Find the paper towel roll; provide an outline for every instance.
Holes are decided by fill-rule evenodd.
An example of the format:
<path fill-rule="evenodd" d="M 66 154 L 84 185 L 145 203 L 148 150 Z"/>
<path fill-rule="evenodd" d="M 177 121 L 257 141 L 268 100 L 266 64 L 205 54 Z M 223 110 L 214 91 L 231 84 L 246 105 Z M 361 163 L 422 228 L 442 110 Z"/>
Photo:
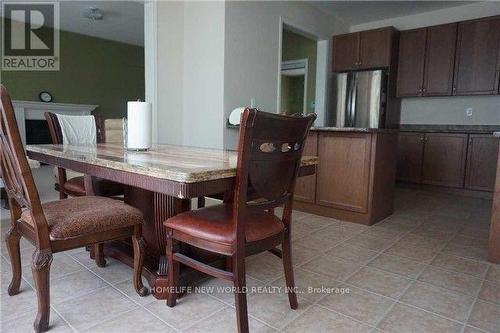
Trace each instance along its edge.
<path fill-rule="evenodd" d="M 127 104 L 127 149 L 134 150 L 146 150 L 152 147 L 151 139 L 152 135 L 152 108 L 150 103 L 137 101 L 129 101 Z"/>

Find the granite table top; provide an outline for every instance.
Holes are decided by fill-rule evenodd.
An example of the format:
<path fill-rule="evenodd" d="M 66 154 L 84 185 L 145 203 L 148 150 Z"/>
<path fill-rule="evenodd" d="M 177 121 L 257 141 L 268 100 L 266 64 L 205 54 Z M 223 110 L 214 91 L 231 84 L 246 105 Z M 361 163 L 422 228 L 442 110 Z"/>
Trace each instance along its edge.
<path fill-rule="evenodd" d="M 373 128 L 368 128 L 346 127 L 313 127 L 312 126 L 311 131 L 322 132 L 343 132 L 364 133 L 397 133 L 398 129 Z"/>
<path fill-rule="evenodd" d="M 500 131 L 500 124 L 496 125 L 436 125 L 414 124 L 401 124 L 400 127 L 400 131 L 411 132 L 434 132 L 457 133 L 468 133 L 487 134 L 491 134 L 496 131 Z"/>
<path fill-rule="evenodd" d="M 192 183 L 234 177 L 236 176 L 237 152 L 232 150 L 202 148 L 172 145 L 155 145 L 147 152 L 127 151 L 121 144 L 102 144 L 81 146 L 71 145 L 28 145 L 26 149 L 29 157 L 33 157 L 33 153 L 41 154 L 76 162 L 84 163 L 153 177 L 168 180 L 185 183 Z M 302 166 L 318 165 L 318 158 L 314 156 L 302 156 Z"/>

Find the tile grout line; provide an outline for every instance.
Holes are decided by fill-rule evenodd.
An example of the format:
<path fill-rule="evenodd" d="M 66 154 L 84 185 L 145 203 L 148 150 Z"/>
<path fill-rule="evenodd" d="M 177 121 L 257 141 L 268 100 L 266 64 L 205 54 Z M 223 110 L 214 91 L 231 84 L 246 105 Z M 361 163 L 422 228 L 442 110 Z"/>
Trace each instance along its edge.
<path fill-rule="evenodd" d="M 378 253 L 369 260 L 363 265 L 362 265 L 352 273 L 347 276 L 340 281 L 336 279 L 333 279 L 341 284 L 345 284 L 348 279 L 353 276 L 357 273 L 369 263 L 379 256 L 387 249 L 403 238 L 406 234 L 410 233 L 414 228 L 402 233 L 399 237 L 397 237 L 385 247 L 381 250 L 377 252 L 371 249 L 366 249 Z M 370 324 L 360 321 L 350 316 L 346 315 L 342 313 L 328 308 L 320 304 L 321 300 L 322 300 L 330 295 L 324 295 L 312 303 L 311 306 L 302 313 L 296 318 L 287 323 L 283 328 L 284 328 L 302 316 L 311 308 L 316 305 L 329 311 L 333 312 L 362 324 L 369 327 L 373 330 L 377 328 L 378 320 L 374 327 Z M 342 241 L 335 245 L 332 249 L 342 245 L 351 239 L 361 234 L 368 229 L 355 234 Z M 317 273 L 310 271 L 306 269 L 302 268 L 306 271 L 318 275 Z M 380 318 L 381 319 L 385 316 L 385 312 Z M 411 282 L 408 287 L 411 286 Z M 303 265 L 307 263 L 306 261 Z"/>
<path fill-rule="evenodd" d="M 472 313 L 475 306 L 479 298 L 479 295 L 484 284 L 484 280 L 485 281 L 483 278 L 479 287 L 475 297 L 471 305 L 465 320 L 465 324 L 461 332 L 462 333 L 463 333 Z"/>
<path fill-rule="evenodd" d="M 67 319 L 62 316 L 62 315 L 56 308 L 51 305 L 50 308 L 67 324 L 73 332 L 78 333 L 78 330 L 72 325 L 71 324 Z"/>
<path fill-rule="evenodd" d="M 413 282 L 408 284 L 408 285 L 400 294 L 395 300 L 395 302 L 389 306 L 387 310 L 382 314 L 377 322 L 376 321 L 375 327 L 378 328 L 378 327 L 383 320 L 383 319 L 387 317 L 388 315 L 394 308 L 399 302 L 401 298 L 410 288 L 410 287 L 414 285 L 418 279 L 420 277 L 430 264 L 437 256 L 439 252 L 438 252 L 432 257 L 434 258 L 430 259 L 428 264 L 424 266 L 424 267 L 421 271 L 415 278 Z M 452 240 L 450 238 L 446 244 L 450 241 Z"/>
<path fill-rule="evenodd" d="M 221 302 L 228 306 L 229 307 L 224 308 L 219 311 L 221 311 L 228 308 L 235 309 L 235 306 L 223 300 L 218 298 L 215 296 L 208 293 L 205 295 L 207 295 L 212 298 L 216 299 L 216 300 Z M 275 327 L 268 323 L 258 318 L 253 315 L 248 313 L 248 316 L 271 328 L 275 330 L 280 330 L 276 327 Z M 250 295 L 252 294 L 247 294 L 247 296 Z"/>

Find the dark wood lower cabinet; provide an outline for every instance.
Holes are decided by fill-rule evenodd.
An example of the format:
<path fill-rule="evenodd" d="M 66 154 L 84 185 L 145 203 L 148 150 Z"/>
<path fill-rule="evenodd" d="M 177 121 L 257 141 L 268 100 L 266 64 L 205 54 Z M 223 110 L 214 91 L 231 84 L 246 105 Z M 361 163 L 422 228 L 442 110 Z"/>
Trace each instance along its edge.
<path fill-rule="evenodd" d="M 424 154 L 422 173 L 422 183 L 426 184 L 460 188 L 464 185 L 465 166 L 467 146 L 467 134 L 435 133 L 427 133 L 425 137 Z"/>
<path fill-rule="evenodd" d="M 477 194 L 484 193 L 493 191 L 496 171 L 496 164 L 498 153 L 498 139 L 489 134 L 445 133 L 430 133 L 400 132 L 398 142 L 397 180 L 400 182 L 438 186 L 442 188 L 459 189 L 465 194 Z"/>
<path fill-rule="evenodd" d="M 316 131 L 319 163 L 315 182 L 316 196 L 314 201 L 310 200 L 310 196 L 305 195 L 305 187 L 299 187 L 299 196 L 295 193 L 294 209 L 348 221 L 371 225 L 393 214 L 393 200 L 396 166 L 397 133 L 376 132 L 372 133 L 356 132 L 348 132 Z"/>
<path fill-rule="evenodd" d="M 424 147 L 425 133 L 401 132 L 398 138 L 398 151 L 397 174 L 397 179 L 401 181 L 416 183 L 421 183 L 422 173 L 423 149 Z"/>
<path fill-rule="evenodd" d="M 371 147 L 372 136 L 362 133 L 351 133 L 345 134 L 333 133 L 331 134 L 322 134 L 319 139 L 319 154 L 321 162 L 318 166 L 317 203 L 321 205 L 362 213 L 368 212 L 368 191 L 370 183 Z"/>
<path fill-rule="evenodd" d="M 294 194 L 294 199 L 299 201 L 313 203 L 315 202 L 316 194 L 316 174 L 307 176 L 301 177 L 297 179 Z M 317 151 L 318 144 L 318 134 L 313 132 L 309 134 L 304 147 L 303 155 L 308 156 L 318 156 L 318 149 Z"/>
<path fill-rule="evenodd" d="M 471 134 L 469 137 L 468 151 L 467 164 L 467 168 L 465 180 L 465 188 L 473 190 L 494 191 L 496 168 L 499 144 L 499 138 L 491 135 L 475 134 Z"/>

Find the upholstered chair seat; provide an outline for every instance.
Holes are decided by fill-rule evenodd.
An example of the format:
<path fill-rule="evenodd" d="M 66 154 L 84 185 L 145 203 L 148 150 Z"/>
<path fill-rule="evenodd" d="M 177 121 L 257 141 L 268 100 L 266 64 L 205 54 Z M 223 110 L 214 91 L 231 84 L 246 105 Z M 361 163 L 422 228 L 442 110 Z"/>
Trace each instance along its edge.
<path fill-rule="evenodd" d="M 233 204 L 225 204 L 181 213 L 167 220 L 165 224 L 168 228 L 181 232 L 187 235 L 207 241 L 222 244 L 230 245 L 234 243 L 235 239 L 233 229 Z M 253 242 L 268 238 L 281 233 L 284 228 L 283 222 L 273 214 L 259 211 L 249 213 L 245 218 L 245 234 L 246 242 Z"/>
<path fill-rule="evenodd" d="M 112 197 L 123 195 L 123 185 L 115 182 L 104 179 L 98 178 L 93 178 L 93 190 L 101 196 Z M 84 181 L 84 176 L 77 177 L 71 178 L 64 183 L 64 192 L 69 194 L 73 196 L 86 196 L 86 191 Z"/>
<path fill-rule="evenodd" d="M 85 186 L 84 181 L 84 176 L 80 176 L 78 177 L 70 178 L 63 184 L 63 188 L 64 192 L 69 194 L 73 196 L 85 196 L 86 194 Z"/>
<path fill-rule="evenodd" d="M 138 224 L 142 224 L 143 219 L 142 214 L 138 209 L 125 204 L 121 201 L 103 197 L 91 196 L 76 198 L 68 198 L 68 199 L 43 203 L 42 206 L 49 228 L 49 236 L 51 240 L 66 240 L 75 238 L 122 228 Z M 33 219 L 28 209 L 22 212 L 20 220 L 34 227 Z"/>

